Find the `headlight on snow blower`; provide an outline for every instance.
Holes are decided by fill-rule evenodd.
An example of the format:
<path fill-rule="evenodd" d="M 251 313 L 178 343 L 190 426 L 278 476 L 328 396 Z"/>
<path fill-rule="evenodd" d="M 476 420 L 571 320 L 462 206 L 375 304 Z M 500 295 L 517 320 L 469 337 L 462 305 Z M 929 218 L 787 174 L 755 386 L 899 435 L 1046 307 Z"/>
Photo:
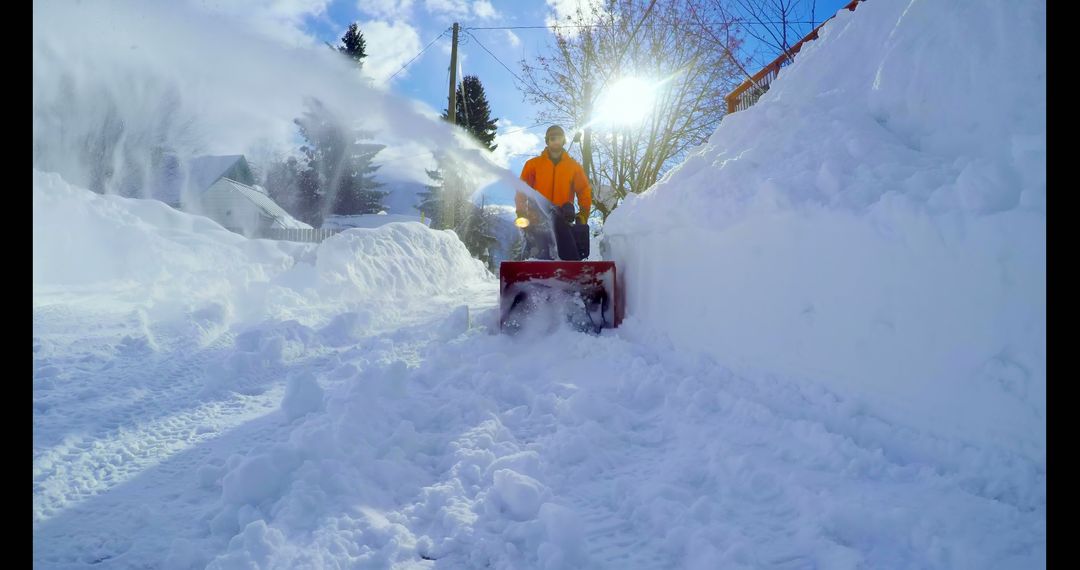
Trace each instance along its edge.
<path fill-rule="evenodd" d="M 529 226 L 529 222 L 528 218 L 524 217 L 517 217 L 514 223 L 517 227 L 523 229 Z"/>

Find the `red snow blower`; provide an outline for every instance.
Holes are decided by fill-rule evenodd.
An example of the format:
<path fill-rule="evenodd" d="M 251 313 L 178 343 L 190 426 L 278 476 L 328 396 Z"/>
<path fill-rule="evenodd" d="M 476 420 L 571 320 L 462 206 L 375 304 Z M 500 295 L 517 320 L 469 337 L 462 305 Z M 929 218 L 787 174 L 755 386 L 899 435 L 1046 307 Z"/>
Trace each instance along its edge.
<path fill-rule="evenodd" d="M 503 261 L 500 267 L 500 329 L 514 334 L 533 319 L 564 319 L 578 330 L 598 334 L 601 329 L 618 327 L 623 317 L 620 289 L 614 261 L 558 261 L 530 260 L 526 261 Z"/>
<path fill-rule="evenodd" d="M 623 318 L 623 296 L 614 261 L 588 261 L 590 246 L 590 227 L 577 220 L 572 202 L 558 207 L 541 197 L 536 197 L 514 222 L 523 233 L 522 261 L 503 261 L 500 265 L 500 330 L 513 334 L 523 329 L 538 326 L 549 330 L 561 322 L 566 322 L 579 331 L 599 334 L 602 329 L 618 327 Z"/>

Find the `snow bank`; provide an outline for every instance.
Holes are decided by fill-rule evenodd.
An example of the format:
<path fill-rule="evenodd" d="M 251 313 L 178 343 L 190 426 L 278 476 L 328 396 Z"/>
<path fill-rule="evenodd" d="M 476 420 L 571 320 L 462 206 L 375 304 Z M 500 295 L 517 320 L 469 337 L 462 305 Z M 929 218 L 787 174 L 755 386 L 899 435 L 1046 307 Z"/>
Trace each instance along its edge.
<path fill-rule="evenodd" d="M 419 223 L 394 223 L 375 229 L 350 229 L 319 244 L 247 239 L 226 230 L 208 218 L 179 212 L 158 201 L 99 195 L 67 184 L 58 174 L 34 172 L 34 256 L 33 279 L 35 295 L 80 289 L 125 293 L 123 298 L 143 308 L 150 321 L 203 318 L 218 328 L 274 320 L 296 320 L 309 327 L 333 325 L 325 334 L 347 338 L 349 327 L 372 325 L 418 308 L 434 298 L 451 298 L 466 288 L 490 284 L 492 277 L 451 232 L 431 230 Z M 326 323 L 330 315 L 342 322 Z"/>
<path fill-rule="evenodd" d="M 629 320 L 663 332 L 679 348 L 702 351 L 732 366 L 769 371 L 825 384 L 867 414 L 940 433 L 1003 446 L 1045 464 L 1045 228 L 1045 60 L 1045 4 L 963 1 L 948 3 L 865 1 L 855 12 L 841 11 L 783 72 L 754 108 L 727 116 L 710 140 L 642 196 L 631 196 L 607 221 L 605 232 L 626 283 Z"/>
<path fill-rule="evenodd" d="M 322 225 L 322 229 L 341 230 L 356 228 L 375 228 L 389 223 L 402 222 L 422 222 L 421 217 L 416 215 L 379 213 L 379 214 L 344 215 L 330 215 L 325 218 Z"/>

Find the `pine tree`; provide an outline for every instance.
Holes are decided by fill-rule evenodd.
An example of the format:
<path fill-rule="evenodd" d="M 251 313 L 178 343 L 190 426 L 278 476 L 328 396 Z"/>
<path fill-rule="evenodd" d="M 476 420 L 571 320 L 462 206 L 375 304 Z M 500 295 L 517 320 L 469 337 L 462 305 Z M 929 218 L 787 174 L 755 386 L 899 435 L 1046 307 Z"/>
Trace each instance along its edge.
<path fill-rule="evenodd" d="M 480 205 L 469 204 L 468 213 L 459 228 L 456 230 L 460 238 L 472 255 L 483 262 L 490 270 L 494 271 L 494 262 L 491 254 L 498 241 L 493 233 L 492 214 L 486 207 L 486 200 L 482 200 Z"/>
<path fill-rule="evenodd" d="M 425 190 L 419 193 L 420 203 L 415 206 L 424 216 L 431 220 L 430 227 L 433 229 L 441 229 L 441 222 L 440 213 L 442 209 L 441 198 L 441 192 L 443 181 L 442 173 L 437 168 L 433 170 L 424 169 L 427 175 L 432 181 L 431 185 L 425 185 Z"/>
<path fill-rule="evenodd" d="M 490 118 L 490 109 L 483 86 L 477 76 L 467 75 L 463 78 L 462 84 L 457 87 L 456 106 L 456 124 L 463 126 L 484 146 L 493 152 L 499 146 L 494 143 L 497 119 Z M 448 111 L 444 110 L 441 118 L 448 119 Z"/>
<path fill-rule="evenodd" d="M 426 170 L 428 176 L 432 181 L 420 195 L 421 203 L 416 207 L 432 220 L 431 229 L 451 229 L 458 230 L 466 219 L 468 212 L 467 192 L 465 182 L 453 167 L 453 163 L 448 161 L 443 157 L 438 157 L 438 167 L 434 170 Z"/>
<path fill-rule="evenodd" d="M 267 169 L 263 185 L 267 190 L 268 196 L 294 217 L 302 219 L 297 208 L 299 201 L 299 163 L 295 157 L 289 157 L 285 159 L 274 159 Z"/>
<path fill-rule="evenodd" d="M 334 214 L 345 215 L 377 213 L 383 209 L 382 201 L 389 193 L 377 189 L 383 185 L 373 180 L 373 173 L 379 168 L 372 163 L 373 158 L 385 145 L 356 142 L 350 148 L 349 156 L 345 157 L 345 169 L 338 187 L 335 202 L 331 210 Z M 357 133 L 358 137 L 370 136 L 365 133 Z"/>
<path fill-rule="evenodd" d="M 356 62 L 358 66 L 362 68 L 363 64 L 363 60 L 366 56 L 366 43 L 361 32 L 356 23 L 351 23 L 341 39 L 342 45 L 338 46 L 338 51 L 344 54 L 351 59 Z"/>
<path fill-rule="evenodd" d="M 295 122 L 307 144 L 301 147 L 306 169 L 301 171 L 299 188 L 302 199 L 298 209 L 303 210 L 307 218 L 300 218 L 314 225 L 320 225 L 325 212 L 345 215 L 375 213 L 383 209 L 382 200 L 388 193 L 377 190 L 380 185 L 374 181 L 373 174 L 377 168 L 371 160 L 385 146 L 359 142 L 371 138 L 371 134 L 346 127 L 341 119 L 335 115 L 318 100 L 312 99 L 307 102 L 308 110 Z"/>
<path fill-rule="evenodd" d="M 434 170 L 426 171 L 432 182 L 420 196 L 420 203 L 415 207 L 432 220 L 431 229 L 453 229 L 472 256 L 482 261 L 490 269 L 494 272 L 494 262 L 492 253 L 498 242 L 494 234 L 493 213 L 487 209 L 483 201 L 479 206 L 469 201 L 469 191 L 465 180 L 455 171 L 451 165 L 441 160 L 439 166 Z"/>
<path fill-rule="evenodd" d="M 524 241 L 521 232 L 516 232 L 509 250 L 509 259 L 519 261 L 524 259 Z"/>

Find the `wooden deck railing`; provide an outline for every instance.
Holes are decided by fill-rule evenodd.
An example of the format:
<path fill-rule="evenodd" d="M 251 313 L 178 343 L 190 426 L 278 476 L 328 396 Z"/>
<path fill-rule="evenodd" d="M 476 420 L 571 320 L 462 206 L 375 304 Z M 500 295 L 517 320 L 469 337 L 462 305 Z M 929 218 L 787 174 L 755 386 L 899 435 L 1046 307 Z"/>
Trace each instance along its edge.
<path fill-rule="evenodd" d="M 818 30 L 834 16 L 832 16 L 814 29 L 786 52 L 782 54 L 740 85 L 733 91 L 725 97 L 728 113 L 740 111 L 750 107 L 768 90 L 771 83 L 777 76 L 781 68 L 793 61 L 794 56 L 799 52 L 803 44 L 818 37 Z M 844 7 L 850 11 L 854 11 L 861 0 L 853 0 Z"/>

